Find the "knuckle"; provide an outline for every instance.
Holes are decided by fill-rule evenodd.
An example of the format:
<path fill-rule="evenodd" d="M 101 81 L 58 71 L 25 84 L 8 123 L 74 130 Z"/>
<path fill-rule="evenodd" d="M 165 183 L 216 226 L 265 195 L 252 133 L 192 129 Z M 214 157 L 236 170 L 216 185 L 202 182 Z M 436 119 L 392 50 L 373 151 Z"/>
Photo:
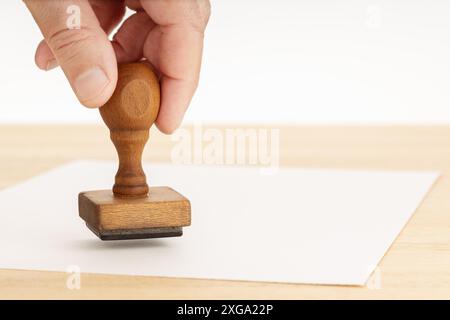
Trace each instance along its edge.
<path fill-rule="evenodd" d="M 66 57 L 71 56 L 77 53 L 77 48 L 82 47 L 85 43 L 94 40 L 97 36 L 93 30 L 83 27 L 79 29 L 70 29 L 68 28 L 60 30 L 56 32 L 49 37 L 48 42 L 55 54 L 60 57 Z"/>
<path fill-rule="evenodd" d="M 211 13 L 211 5 L 209 0 L 204 0 L 202 4 L 201 6 L 200 4 L 200 18 L 206 26 L 207 22 L 208 23 Z"/>
<path fill-rule="evenodd" d="M 209 0 L 199 0 L 191 2 L 189 6 L 188 5 L 184 14 L 184 22 L 194 30 L 200 33 L 204 33 L 210 17 L 211 13 L 211 6 Z"/>
<path fill-rule="evenodd" d="M 194 22 L 194 26 L 198 29 L 204 31 L 208 23 L 211 13 L 211 5 L 209 0 L 204 0 L 198 5 L 197 16 L 196 14 L 197 17 Z"/>

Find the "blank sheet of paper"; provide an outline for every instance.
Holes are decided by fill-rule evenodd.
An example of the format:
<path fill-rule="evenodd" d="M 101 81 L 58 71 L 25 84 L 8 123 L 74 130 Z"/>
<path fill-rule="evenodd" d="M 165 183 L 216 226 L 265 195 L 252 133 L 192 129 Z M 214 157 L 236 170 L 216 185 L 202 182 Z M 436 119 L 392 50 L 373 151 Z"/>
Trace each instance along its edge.
<path fill-rule="evenodd" d="M 0 192 L 0 214 L 3 228 L 0 234 L 0 268 L 60 271 L 65 271 L 71 266 L 78 266 L 82 272 L 116 274 L 301 283 L 353 285 L 363 285 L 438 177 L 436 172 L 392 172 L 298 169 L 294 168 L 280 169 L 274 175 L 263 175 L 258 168 L 202 166 L 184 166 L 153 164 L 145 166 L 150 186 L 165 185 L 172 187 L 190 199 L 192 207 L 192 226 L 184 229 L 184 237 L 116 242 L 102 242 L 91 233 L 78 216 L 77 195 L 81 191 L 111 188 L 116 168 L 113 162 L 82 161 L 70 163 Z"/>

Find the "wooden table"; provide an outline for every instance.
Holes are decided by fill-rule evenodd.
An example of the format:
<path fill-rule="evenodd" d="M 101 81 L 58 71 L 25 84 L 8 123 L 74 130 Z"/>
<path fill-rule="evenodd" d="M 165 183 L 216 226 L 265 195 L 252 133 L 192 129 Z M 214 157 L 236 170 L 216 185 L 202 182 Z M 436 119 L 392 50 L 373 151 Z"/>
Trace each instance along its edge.
<path fill-rule="evenodd" d="M 450 298 L 450 127 L 443 126 L 347 127 L 313 126 L 290 127 L 273 125 L 265 128 L 280 128 L 280 162 L 282 166 L 366 169 L 419 170 L 438 170 L 443 174 L 381 262 L 381 288 L 298 285 L 267 283 L 178 279 L 168 278 L 82 274 L 80 291 L 66 289 L 67 273 L 6 270 L 0 270 L 0 298 L 118 298 L 122 299 L 149 298 L 171 299 L 176 298 L 252 298 L 259 299 L 286 298 L 290 299 L 319 298 Z M 1 125 L 0 130 L 0 187 L 5 187 L 67 162 L 78 159 L 115 159 L 115 152 L 108 138 L 108 131 L 102 126 L 70 126 L 65 125 L 31 126 L 15 126 Z M 144 159 L 156 161 L 170 161 L 170 151 L 174 144 L 169 137 L 154 131 L 152 135 L 151 146 L 146 149 Z"/>

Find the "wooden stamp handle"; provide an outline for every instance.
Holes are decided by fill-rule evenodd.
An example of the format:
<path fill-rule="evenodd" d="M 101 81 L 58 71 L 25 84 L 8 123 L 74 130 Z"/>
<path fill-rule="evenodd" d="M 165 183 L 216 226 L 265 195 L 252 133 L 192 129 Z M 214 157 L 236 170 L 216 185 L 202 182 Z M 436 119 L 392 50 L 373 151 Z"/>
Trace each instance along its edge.
<path fill-rule="evenodd" d="M 142 153 L 149 136 L 149 130 L 157 117 L 160 104 L 160 89 L 157 77 L 149 67 L 142 63 L 119 64 L 117 87 L 112 97 L 105 105 L 100 108 L 100 113 L 104 121 L 110 130 L 110 136 L 116 148 L 119 159 L 119 167 L 115 179 L 113 190 L 114 195 L 124 197 L 142 197 L 148 195 L 148 187 L 142 165 Z"/>

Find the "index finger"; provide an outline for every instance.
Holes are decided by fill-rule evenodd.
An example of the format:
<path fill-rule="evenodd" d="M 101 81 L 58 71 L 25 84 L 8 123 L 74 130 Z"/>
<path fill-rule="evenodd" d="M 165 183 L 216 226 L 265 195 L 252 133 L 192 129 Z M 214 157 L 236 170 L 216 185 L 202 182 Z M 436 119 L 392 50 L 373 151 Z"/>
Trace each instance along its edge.
<path fill-rule="evenodd" d="M 150 31 L 144 45 L 144 55 L 159 71 L 161 75 L 161 106 L 156 124 L 163 133 L 171 133 L 179 126 L 198 85 L 203 47 L 204 33 L 210 14 L 210 8 L 209 1 L 205 0 L 196 1 L 192 0 L 165 1 L 157 0 L 148 1 L 144 0 L 140 3 L 157 26 Z"/>

